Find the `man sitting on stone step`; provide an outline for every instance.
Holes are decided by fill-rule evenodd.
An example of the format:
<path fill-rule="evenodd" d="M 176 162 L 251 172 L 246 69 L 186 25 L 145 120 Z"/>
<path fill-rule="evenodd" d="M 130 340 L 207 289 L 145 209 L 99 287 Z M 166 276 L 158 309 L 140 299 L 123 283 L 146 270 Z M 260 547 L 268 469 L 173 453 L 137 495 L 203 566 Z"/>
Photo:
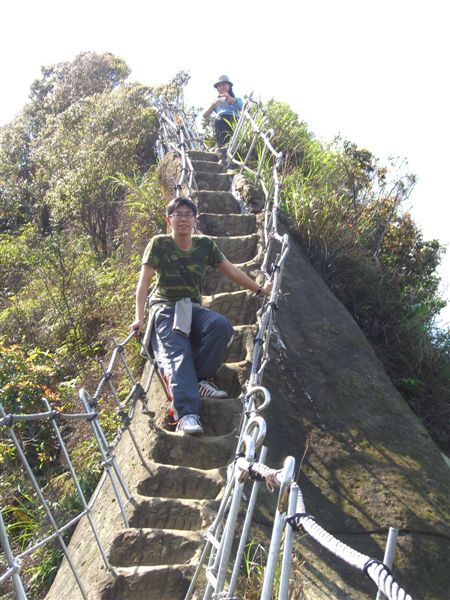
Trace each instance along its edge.
<path fill-rule="evenodd" d="M 262 295 L 270 294 L 272 283 L 262 287 L 241 270 L 228 261 L 212 239 L 203 235 L 193 235 L 197 214 L 197 207 L 190 198 L 180 197 L 170 202 L 166 210 L 166 221 L 170 227 L 170 234 L 157 235 L 152 238 L 144 253 L 141 270 L 136 292 L 136 317 L 131 327 L 138 335 L 143 330 L 144 312 L 148 291 L 152 278 L 156 273 L 156 283 L 149 301 L 150 311 L 146 337 L 161 372 L 169 388 L 177 421 L 176 430 L 191 434 L 204 433 L 199 418 L 201 397 L 225 398 L 226 392 L 219 390 L 212 380 L 223 363 L 233 336 L 232 325 L 224 316 L 201 306 L 203 281 L 207 266 L 217 269 L 240 286 Z"/>

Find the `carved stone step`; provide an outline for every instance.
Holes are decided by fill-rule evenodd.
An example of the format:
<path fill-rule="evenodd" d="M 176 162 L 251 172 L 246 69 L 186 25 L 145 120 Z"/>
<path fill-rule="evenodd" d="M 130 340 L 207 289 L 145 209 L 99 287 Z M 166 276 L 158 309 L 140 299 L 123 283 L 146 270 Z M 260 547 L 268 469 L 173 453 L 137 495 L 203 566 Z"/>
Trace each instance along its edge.
<path fill-rule="evenodd" d="M 135 495 L 127 507 L 127 511 L 129 515 L 129 525 L 133 528 L 152 528 L 178 530 L 190 530 L 195 531 L 205 528 L 211 523 L 214 517 L 220 502 L 208 500 L 189 500 L 170 498 L 144 497 Z"/>
<path fill-rule="evenodd" d="M 217 378 L 218 379 L 219 387 L 223 387 L 220 384 L 220 380 L 221 374 L 224 369 L 228 369 L 232 371 L 237 382 L 238 388 L 236 395 L 240 395 L 243 386 L 248 379 L 250 374 L 251 366 L 251 361 L 245 360 L 244 361 L 234 362 L 235 363 L 227 362 L 221 369 Z"/>
<path fill-rule="evenodd" d="M 246 262 L 252 260 L 257 255 L 259 238 L 258 234 L 254 233 L 249 235 L 228 237 L 222 236 L 211 236 L 228 260 L 234 263 L 241 262 Z"/>
<path fill-rule="evenodd" d="M 230 192 L 221 191 L 217 192 L 213 191 L 198 191 L 193 194 L 193 198 L 197 201 L 198 208 L 200 213 L 240 213 L 241 209 L 239 203 Z"/>
<path fill-rule="evenodd" d="M 241 392 L 242 378 L 249 373 L 250 362 L 246 360 L 232 362 L 228 360 L 220 369 L 218 374 L 215 379 L 220 389 L 226 390 L 229 394 L 231 398 L 237 398 Z M 226 402 L 227 399 L 223 400 Z"/>
<path fill-rule="evenodd" d="M 226 316 L 231 322 L 233 326 L 238 325 L 250 325 L 256 322 L 256 312 L 260 306 L 260 302 L 259 298 L 250 292 L 241 291 L 219 294 L 205 298 L 203 304 L 207 307 Z"/>
<path fill-rule="evenodd" d="M 147 528 L 142 529 L 125 529 L 117 533 L 112 542 L 109 554 L 109 561 L 111 565 L 120 567 L 165 565 L 195 563 L 203 542 L 200 534 L 192 531 L 178 531 Z"/>
<path fill-rule="evenodd" d="M 228 354 L 227 362 L 235 362 L 247 360 L 250 360 L 253 353 L 254 338 L 256 334 L 256 325 L 244 325 L 234 327 L 234 334 L 233 341 Z"/>
<path fill-rule="evenodd" d="M 217 162 L 210 160 L 191 160 L 192 164 L 195 172 L 201 172 L 218 173 L 223 172 L 223 168 L 221 164 Z"/>
<path fill-rule="evenodd" d="M 150 454 L 155 461 L 167 464 L 179 465 L 205 469 L 217 468 L 227 464 L 233 455 L 236 443 L 236 440 L 234 432 L 218 436 L 203 435 L 196 436 L 180 433 L 173 433 L 161 429 L 157 437 L 153 442 Z"/>
<path fill-rule="evenodd" d="M 176 466 L 157 463 L 151 465 L 147 465 L 147 471 L 148 475 L 138 483 L 137 488 L 138 495 L 171 498 L 194 499 L 215 499 L 220 492 L 223 484 L 222 478 L 218 469 L 212 469 L 206 471 L 188 467 Z"/>
<path fill-rule="evenodd" d="M 195 176 L 196 181 L 198 189 L 202 191 L 230 191 L 231 185 L 232 175 L 225 173 L 216 173 L 196 171 Z"/>
<path fill-rule="evenodd" d="M 211 436 L 222 437 L 237 431 L 241 419 L 242 407 L 241 401 L 237 398 L 218 398 L 209 397 L 201 399 L 200 406 L 200 418 L 205 436 Z M 161 424 L 165 431 L 175 435 L 177 438 L 184 436 L 183 432 L 177 432 L 175 428 L 175 424 L 167 424 L 167 421 L 163 418 Z M 240 391 L 240 382 L 238 376 L 239 374 L 233 370 L 233 376 L 236 392 Z M 220 380 L 224 378 L 219 376 L 216 376 L 219 388 L 224 388 Z M 200 491 L 194 492 L 190 486 L 186 491 L 186 493 L 200 494 Z M 184 489 L 180 494 L 171 496 L 172 497 L 190 497 L 184 495 Z M 207 484 L 206 477 L 204 482 L 200 482 Z M 194 494 L 193 498 L 198 497 Z M 226 364 L 223 369 L 227 368 Z"/>
<path fill-rule="evenodd" d="M 163 566 L 119 568 L 115 570 L 115 577 L 105 585 L 100 595 L 100 600 L 182 600 L 185 596 L 190 584 L 190 580 L 194 572 L 194 567 L 187 565 L 167 565 Z"/>
<path fill-rule="evenodd" d="M 203 290 L 203 294 L 209 296 L 224 293 L 242 291 L 242 287 L 231 280 L 216 269 L 208 269 L 204 282 Z M 259 265 L 256 260 L 252 260 L 243 264 L 235 263 L 239 268 L 255 280 L 259 282 L 264 279 L 259 270 Z"/>
<path fill-rule="evenodd" d="M 216 236 L 228 236 L 247 235 L 256 233 L 256 215 L 252 214 L 229 214 L 201 213 L 199 220 L 199 228 L 205 235 Z"/>
<path fill-rule="evenodd" d="M 206 161 L 218 162 L 218 155 L 213 152 L 201 151 L 197 151 L 189 150 L 188 154 L 191 160 Z"/>
<path fill-rule="evenodd" d="M 240 400 L 236 399 L 226 399 L 202 398 L 200 409 L 200 417 L 206 435 L 211 435 L 220 436 L 237 430 L 240 420 L 242 409 L 242 404 Z"/>

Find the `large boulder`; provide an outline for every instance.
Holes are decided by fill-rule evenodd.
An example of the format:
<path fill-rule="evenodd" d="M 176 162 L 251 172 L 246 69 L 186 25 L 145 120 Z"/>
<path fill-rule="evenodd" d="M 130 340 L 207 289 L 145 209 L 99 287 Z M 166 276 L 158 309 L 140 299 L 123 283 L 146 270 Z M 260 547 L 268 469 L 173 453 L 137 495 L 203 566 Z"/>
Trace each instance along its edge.
<path fill-rule="evenodd" d="M 307 511 L 326 529 L 347 544 L 365 554 L 382 561 L 388 528 L 392 526 L 400 530 L 394 568 L 398 581 L 415 598 L 439 600 L 448 597 L 450 572 L 443 564 L 450 551 L 449 501 L 450 493 L 449 471 L 439 450 L 420 421 L 392 384 L 371 346 L 352 317 L 306 260 L 293 240 L 282 282 L 282 295 L 276 317 L 279 336 L 273 346 L 272 359 L 264 375 L 264 384 L 271 391 L 272 397 L 268 419 L 268 464 L 277 467 L 288 453 L 296 458 L 299 485 L 303 493 Z M 294 577 L 297 589 L 302 589 L 302 598 L 362 599 L 376 596 L 375 585 L 370 579 L 330 553 L 309 537 L 298 536 L 301 567 Z"/>
<path fill-rule="evenodd" d="M 181 180 L 182 172 L 182 162 L 179 154 L 173 151 L 166 154 L 163 158 L 158 166 L 158 176 L 160 181 L 164 196 L 167 202 L 174 198 L 177 194 L 177 186 Z M 180 187 L 181 195 L 186 196 L 190 196 L 188 187 L 185 183 Z"/>
<path fill-rule="evenodd" d="M 234 179 L 233 186 L 251 213 L 258 213 L 262 211 L 264 207 L 265 201 L 264 193 L 260 184 L 255 183 L 250 180 L 243 174 L 237 174 Z"/>

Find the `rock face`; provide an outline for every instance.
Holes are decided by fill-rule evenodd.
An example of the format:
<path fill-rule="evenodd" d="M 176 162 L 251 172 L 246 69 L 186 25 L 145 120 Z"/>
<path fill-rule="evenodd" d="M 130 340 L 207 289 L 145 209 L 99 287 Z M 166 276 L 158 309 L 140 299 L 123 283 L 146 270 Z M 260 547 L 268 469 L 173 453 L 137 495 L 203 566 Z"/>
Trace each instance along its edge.
<path fill-rule="evenodd" d="M 249 210 L 253 213 L 258 213 L 263 210 L 265 201 L 264 194 L 261 185 L 249 181 L 248 178 L 241 174 L 236 176 L 234 183 L 234 187 L 242 199 Z"/>
<path fill-rule="evenodd" d="M 180 182 L 182 174 L 182 167 L 179 156 L 176 152 L 168 152 L 161 161 L 158 167 L 158 174 L 165 198 L 169 201 L 176 196 L 176 185 Z M 181 190 L 181 195 L 189 195 L 189 189 L 187 185 L 182 185 Z"/>
<path fill-rule="evenodd" d="M 283 297 L 277 313 L 277 324 L 283 344 L 274 349 L 274 359 L 265 373 L 265 384 L 272 393 L 268 430 L 269 464 L 276 463 L 289 451 L 302 464 L 298 480 L 304 496 L 306 508 L 323 527 L 350 546 L 382 561 L 388 526 L 399 528 L 400 534 L 393 568 L 398 580 L 413 597 L 432 599 L 445 598 L 450 585 L 449 571 L 439 565 L 450 550 L 449 507 L 449 473 L 440 453 L 423 426 L 394 387 L 357 324 L 293 244 L 283 276 Z M 301 545 L 302 569 L 298 579 L 305 598 L 367 598 L 375 596 L 373 582 L 306 538 Z"/>
<path fill-rule="evenodd" d="M 392 385 L 358 326 L 293 244 L 284 273 L 271 361 L 265 371 L 264 383 L 273 397 L 268 413 L 268 465 L 278 468 L 288 453 L 296 458 L 299 482 L 308 512 L 325 528 L 357 550 L 381 560 L 388 526 L 401 529 L 394 567 L 397 580 L 415 598 L 441 600 L 447 597 L 450 581 L 444 563 L 449 554 L 448 500 L 450 490 L 448 469 L 430 437 Z M 130 527 L 124 527 L 108 480 L 100 488 L 92 511 L 113 570 L 106 570 L 85 519 L 78 526 L 70 545 L 90 600 L 183 600 L 203 545 L 199 533 L 213 521 L 220 500 L 226 465 L 233 457 L 241 405 L 236 396 L 249 373 L 258 298 L 243 292 L 214 271 L 205 283 L 206 305 L 227 315 L 234 324 L 236 334 L 229 358 L 220 375 L 220 385 L 229 392 L 230 399 L 203 401 L 202 418 L 207 434 L 198 438 L 174 434 L 161 426 L 167 405 L 159 383 L 155 378 L 149 392 L 149 406 L 156 416 L 153 420 L 137 410 L 132 429 L 146 461 L 142 464 L 127 432 L 117 448 L 119 462 L 134 498 L 126 506 Z M 199 173 L 212 173 L 214 177 L 199 177 L 207 187 L 214 179 L 222 191 L 201 188 L 195 196 L 202 212 L 199 226 L 253 277 L 260 262 L 259 216 L 231 214 L 239 211 L 233 198 L 228 192 L 214 156 L 203 153 L 190 153 Z M 292 575 L 293 597 L 309 599 L 363 599 L 376 597 L 376 588 L 370 580 L 323 549 L 314 540 L 302 535 L 296 543 L 300 566 Z M 82 597 L 65 561 L 48 596 L 48 600 L 75 600 Z M 261 522 L 272 499 L 262 493 Z"/>

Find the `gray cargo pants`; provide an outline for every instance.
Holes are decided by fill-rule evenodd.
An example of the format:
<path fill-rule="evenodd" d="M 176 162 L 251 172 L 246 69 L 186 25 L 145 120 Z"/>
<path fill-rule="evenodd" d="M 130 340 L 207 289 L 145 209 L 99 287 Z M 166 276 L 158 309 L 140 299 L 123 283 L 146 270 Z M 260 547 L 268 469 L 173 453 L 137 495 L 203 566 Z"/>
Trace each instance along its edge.
<path fill-rule="evenodd" d="M 192 317 L 191 332 L 188 338 L 183 334 L 173 330 L 175 306 L 165 306 L 157 312 L 152 329 L 151 340 L 151 345 L 158 367 L 166 378 L 173 396 L 173 402 L 179 418 L 189 414 L 199 414 L 200 408 L 200 400 L 198 384 L 199 380 L 213 377 L 225 360 L 233 335 L 233 330 L 230 321 L 222 315 L 194 303 L 192 309 Z"/>

